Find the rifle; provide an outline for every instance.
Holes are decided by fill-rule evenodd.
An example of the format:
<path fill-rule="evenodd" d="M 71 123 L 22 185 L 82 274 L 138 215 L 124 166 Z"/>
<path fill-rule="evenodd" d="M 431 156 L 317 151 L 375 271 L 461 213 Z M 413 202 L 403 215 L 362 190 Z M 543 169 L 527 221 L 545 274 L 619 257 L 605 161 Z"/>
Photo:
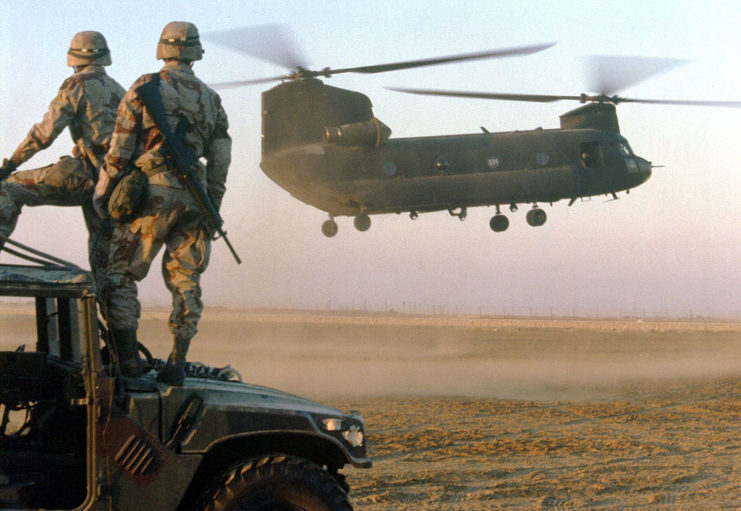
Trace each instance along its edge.
<path fill-rule="evenodd" d="M 164 144 L 168 155 L 172 159 L 184 180 L 189 191 L 195 199 L 205 216 L 208 222 L 219 235 L 213 239 L 223 238 L 229 250 L 239 265 L 241 260 L 227 237 L 227 233 L 223 230 L 223 220 L 197 177 L 194 173 L 192 168 L 197 159 L 189 149 L 184 145 L 182 141 L 168 126 L 164 107 L 158 86 L 160 77 L 156 73 L 151 81 L 145 83 L 136 89 L 139 96 L 142 100 L 154 122 L 164 137 Z M 181 117 L 177 131 L 180 132 L 182 127 L 187 129 L 187 120 Z M 181 124 L 185 122 L 185 127 Z"/>

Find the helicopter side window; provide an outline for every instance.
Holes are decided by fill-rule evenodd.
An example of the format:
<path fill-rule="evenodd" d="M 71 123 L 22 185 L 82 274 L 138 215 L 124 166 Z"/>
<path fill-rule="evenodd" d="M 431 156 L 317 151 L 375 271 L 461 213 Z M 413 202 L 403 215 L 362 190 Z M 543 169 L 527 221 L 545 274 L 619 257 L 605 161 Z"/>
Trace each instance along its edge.
<path fill-rule="evenodd" d="M 550 156 L 545 152 L 540 152 L 536 153 L 536 161 L 539 166 L 547 166 L 550 161 Z"/>
<path fill-rule="evenodd" d="M 598 168 L 602 166 L 602 156 L 601 147 L 599 142 L 586 142 L 581 144 L 580 149 L 580 154 L 582 165 L 586 168 Z"/>

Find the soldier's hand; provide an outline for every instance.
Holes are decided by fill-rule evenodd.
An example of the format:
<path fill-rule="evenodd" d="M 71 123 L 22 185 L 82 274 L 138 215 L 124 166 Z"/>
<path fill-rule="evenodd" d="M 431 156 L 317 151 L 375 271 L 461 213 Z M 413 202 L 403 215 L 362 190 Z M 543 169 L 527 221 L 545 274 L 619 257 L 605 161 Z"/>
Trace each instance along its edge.
<path fill-rule="evenodd" d="M 3 159 L 2 165 L 0 165 L 0 181 L 4 181 L 16 168 L 16 163 L 11 159 Z"/>
<path fill-rule="evenodd" d="M 198 227 L 202 230 L 204 234 L 207 239 L 211 240 L 215 239 L 216 232 L 212 224 L 208 220 L 205 215 L 204 215 L 198 225 Z"/>
<path fill-rule="evenodd" d="M 99 170 L 99 175 L 93 196 L 93 204 L 94 208 L 100 217 L 104 219 L 108 217 L 108 201 L 116 183 L 111 180 L 104 167 Z"/>

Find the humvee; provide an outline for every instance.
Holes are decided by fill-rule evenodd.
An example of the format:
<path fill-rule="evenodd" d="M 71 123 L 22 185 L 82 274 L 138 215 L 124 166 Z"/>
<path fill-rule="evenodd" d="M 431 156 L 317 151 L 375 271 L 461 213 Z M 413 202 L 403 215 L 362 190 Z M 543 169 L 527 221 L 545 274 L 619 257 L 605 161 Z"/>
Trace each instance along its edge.
<path fill-rule="evenodd" d="M 153 510 L 351 510 L 345 478 L 339 471 L 346 465 L 369 469 L 362 416 L 356 412 L 348 413 L 280 391 L 235 381 L 235 371 L 189 366 L 183 387 L 172 387 L 157 382 L 154 370 L 137 379 L 117 375 L 114 357 L 107 353 L 105 325 L 98 315 L 94 279 L 90 273 L 71 266 L 42 260 L 43 264 L 0 265 L 0 297 L 24 297 L 35 304 L 35 316 L 25 314 L 36 325 L 28 329 L 31 339 L 17 339 L 15 351 L 0 351 L 0 509 Z M 149 357 L 148 369 L 158 362 Z"/>

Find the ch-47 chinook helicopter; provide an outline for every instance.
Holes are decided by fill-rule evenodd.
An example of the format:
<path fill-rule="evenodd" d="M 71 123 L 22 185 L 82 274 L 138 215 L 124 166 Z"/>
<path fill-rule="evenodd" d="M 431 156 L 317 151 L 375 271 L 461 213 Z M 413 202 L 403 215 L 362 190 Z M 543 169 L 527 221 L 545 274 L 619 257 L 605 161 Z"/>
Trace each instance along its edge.
<path fill-rule="evenodd" d="M 262 169 L 273 181 L 300 200 L 329 213 L 329 219 L 322 224 L 322 231 L 328 238 L 337 234 L 336 216 L 354 216 L 354 225 L 360 232 L 370 229 L 370 214 L 408 212 L 413 220 L 419 213 L 444 210 L 464 221 L 469 207 L 493 206 L 497 209 L 489 224 L 494 232 L 506 231 L 510 221 L 500 210 L 505 205 L 514 213 L 520 203 L 532 204 L 525 217 L 529 226 L 542 226 L 546 220 L 546 212 L 537 205 L 567 199 L 570 205 L 580 198 L 627 191 L 646 181 L 651 174 L 652 163 L 634 154 L 620 131 L 614 105 L 623 102 L 714 105 L 740 107 L 741 102 L 638 100 L 609 95 L 619 89 L 605 85 L 597 96 L 547 96 L 453 92 L 412 89 L 395 89 L 405 92 L 541 102 L 570 99 L 587 104 L 560 116 L 560 128 L 491 133 L 482 128 L 482 133 L 390 139 L 391 130 L 373 115 L 370 99 L 362 93 L 329 86 L 316 78 L 347 72 L 374 73 L 476 59 L 530 54 L 548 48 L 551 44 L 396 63 L 333 70 L 309 71 L 277 25 L 205 34 L 213 41 L 295 71 L 278 77 L 214 84 L 218 89 L 281 80 L 280 84 L 262 93 Z M 254 42 L 270 40 L 269 53 L 261 52 Z"/>

